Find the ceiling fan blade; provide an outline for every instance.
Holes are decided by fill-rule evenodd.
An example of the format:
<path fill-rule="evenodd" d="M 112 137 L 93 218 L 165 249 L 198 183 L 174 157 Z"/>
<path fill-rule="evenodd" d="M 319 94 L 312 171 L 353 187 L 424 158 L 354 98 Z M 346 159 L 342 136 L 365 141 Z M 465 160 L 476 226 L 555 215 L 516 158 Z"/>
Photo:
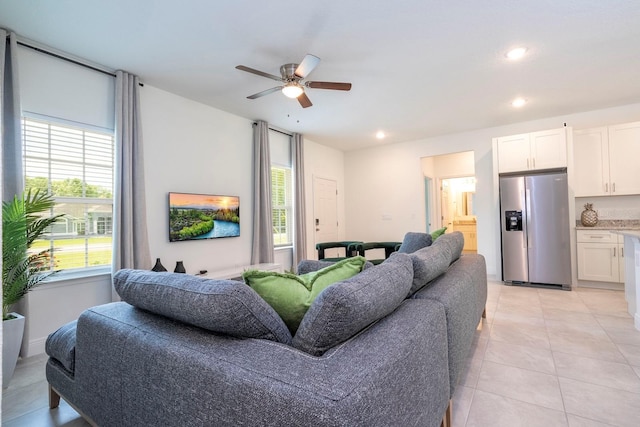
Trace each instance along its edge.
<path fill-rule="evenodd" d="M 254 99 L 273 93 L 282 90 L 282 86 L 277 86 L 279 87 L 274 87 L 257 93 L 246 97 L 249 99 Z"/>
<path fill-rule="evenodd" d="M 302 61 L 295 70 L 295 74 L 297 77 L 304 78 L 317 66 L 321 59 L 311 54 L 307 54 Z"/>
<path fill-rule="evenodd" d="M 310 100 L 304 92 L 299 96 L 297 98 L 300 104 L 304 109 L 313 105 Z"/>
<path fill-rule="evenodd" d="M 349 91 L 353 85 L 351 83 L 331 82 L 307 81 L 309 82 L 305 82 L 305 86 L 316 89 L 323 89 L 338 90 Z"/>
<path fill-rule="evenodd" d="M 257 75 L 264 77 L 265 77 L 278 81 L 282 81 L 282 78 L 268 73 L 264 72 L 248 67 L 241 65 L 239 65 L 234 68 Z"/>

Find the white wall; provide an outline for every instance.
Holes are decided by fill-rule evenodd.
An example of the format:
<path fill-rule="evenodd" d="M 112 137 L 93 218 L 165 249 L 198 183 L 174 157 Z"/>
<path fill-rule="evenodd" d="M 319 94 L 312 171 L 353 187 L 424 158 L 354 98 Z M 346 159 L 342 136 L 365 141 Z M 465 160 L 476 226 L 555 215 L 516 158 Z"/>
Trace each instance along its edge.
<path fill-rule="evenodd" d="M 307 259 L 317 259 L 317 253 L 315 246 L 314 204 L 313 185 L 313 178 L 316 177 L 334 180 L 337 182 L 338 195 L 337 201 L 338 208 L 338 240 L 344 240 L 347 227 L 345 216 L 345 191 L 344 152 L 318 144 L 305 138 L 304 150 L 305 172 L 306 220 L 307 238 Z"/>
<path fill-rule="evenodd" d="M 150 251 L 154 260 L 159 257 L 166 268 L 172 271 L 177 261 L 183 261 L 188 274 L 201 270 L 215 271 L 250 264 L 252 233 L 253 192 L 252 151 L 253 130 L 251 121 L 146 85 L 140 91 L 144 147 L 148 227 Z M 196 241 L 168 242 L 168 192 L 197 193 L 240 196 L 240 237 Z"/>
<path fill-rule="evenodd" d="M 370 240 L 401 240 L 407 231 L 420 231 L 425 229 L 424 218 L 424 199 L 423 178 L 420 159 L 425 157 L 472 150 L 475 157 L 476 195 L 476 208 L 478 227 L 478 252 L 486 256 L 488 275 L 496 276 L 499 253 L 499 235 L 497 196 L 494 189 L 492 138 L 521 133 L 562 127 L 564 123 L 578 129 L 640 120 L 640 103 L 615 108 L 579 113 L 449 135 L 349 152 L 345 153 L 345 172 L 347 239 Z"/>

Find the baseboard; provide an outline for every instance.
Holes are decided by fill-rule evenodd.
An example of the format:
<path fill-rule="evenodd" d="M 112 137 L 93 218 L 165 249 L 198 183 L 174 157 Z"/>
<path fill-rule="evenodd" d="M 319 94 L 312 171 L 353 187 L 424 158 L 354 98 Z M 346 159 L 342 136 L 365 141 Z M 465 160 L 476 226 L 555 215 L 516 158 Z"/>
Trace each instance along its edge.
<path fill-rule="evenodd" d="M 613 290 L 624 291 L 624 283 L 603 282 L 597 281 L 591 281 L 579 280 L 577 287 L 580 288 L 589 288 L 598 289 Z"/>
<path fill-rule="evenodd" d="M 47 337 L 43 337 L 31 340 L 30 339 L 27 349 L 26 354 L 21 354 L 21 357 L 25 358 L 34 356 L 45 353 L 45 346 Z"/>

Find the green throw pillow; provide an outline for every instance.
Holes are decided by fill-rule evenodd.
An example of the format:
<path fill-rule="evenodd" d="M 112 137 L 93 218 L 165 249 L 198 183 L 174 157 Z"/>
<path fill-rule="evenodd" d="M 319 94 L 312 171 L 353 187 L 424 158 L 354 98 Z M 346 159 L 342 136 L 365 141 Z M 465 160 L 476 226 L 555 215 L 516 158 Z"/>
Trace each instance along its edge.
<path fill-rule="evenodd" d="M 292 334 L 294 334 L 306 312 L 320 292 L 332 284 L 349 278 L 361 272 L 366 261 L 364 257 L 358 256 L 345 259 L 320 270 L 297 276 L 293 274 L 265 271 L 249 270 L 242 274 L 244 281 L 264 299 L 280 315 Z"/>
<path fill-rule="evenodd" d="M 443 227 L 441 228 L 436 230 L 431 233 L 432 238 L 434 241 L 443 234 L 444 234 L 447 228 L 448 227 Z"/>

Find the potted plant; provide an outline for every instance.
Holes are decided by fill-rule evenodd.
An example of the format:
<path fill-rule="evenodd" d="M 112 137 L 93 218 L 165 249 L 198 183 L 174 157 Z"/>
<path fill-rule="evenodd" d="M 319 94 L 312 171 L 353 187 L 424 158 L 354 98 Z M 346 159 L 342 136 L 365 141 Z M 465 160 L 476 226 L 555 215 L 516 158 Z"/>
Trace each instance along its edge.
<path fill-rule="evenodd" d="M 64 215 L 45 216 L 51 210 L 55 203 L 51 195 L 46 192 L 38 190 L 29 190 L 21 196 L 15 196 L 13 200 L 3 203 L 2 210 L 2 276 L 3 298 L 3 389 L 7 386 L 12 376 L 16 365 L 24 330 L 25 318 L 18 314 L 9 312 L 12 306 L 31 290 L 40 284 L 47 278 L 58 271 L 50 270 L 50 249 L 35 252 L 30 250 L 34 241 L 38 239 L 47 231 L 48 227 Z"/>

